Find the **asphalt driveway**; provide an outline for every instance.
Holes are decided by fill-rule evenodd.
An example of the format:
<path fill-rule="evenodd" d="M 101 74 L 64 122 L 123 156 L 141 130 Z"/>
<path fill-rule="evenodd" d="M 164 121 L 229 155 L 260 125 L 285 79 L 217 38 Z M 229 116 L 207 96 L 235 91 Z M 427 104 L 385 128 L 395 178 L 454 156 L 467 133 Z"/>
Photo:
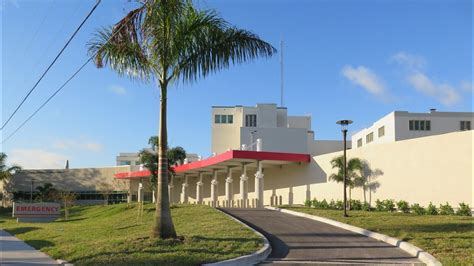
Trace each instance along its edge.
<path fill-rule="evenodd" d="M 309 219 L 266 209 L 224 209 L 222 210 L 242 221 L 263 234 L 267 237 L 272 247 L 272 252 L 263 264 L 295 264 L 342 265 L 352 264 L 415 265 L 424 265 L 418 259 L 396 247 L 380 241 L 327 224 Z"/>

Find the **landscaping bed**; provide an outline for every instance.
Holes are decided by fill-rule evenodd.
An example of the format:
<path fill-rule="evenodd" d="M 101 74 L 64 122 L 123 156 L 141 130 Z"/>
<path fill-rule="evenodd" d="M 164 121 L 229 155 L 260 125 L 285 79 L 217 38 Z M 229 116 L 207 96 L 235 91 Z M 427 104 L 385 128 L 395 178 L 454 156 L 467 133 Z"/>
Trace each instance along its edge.
<path fill-rule="evenodd" d="M 403 240 L 421 248 L 433 255 L 445 265 L 473 265 L 474 251 L 473 241 L 474 237 L 474 218 L 467 216 L 441 215 L 418 215 L 410 213 L 363 211 L 349 211 L 350 217 L 343 217 L 341 210 L 319 209 L 308 207 L 295 207 L 281 206 L 281 208 L 306 213 L 331 219 L 370 230 Z"/>
<path fill-rule="evenodd" d="M 193 205 L 177 205 L 172 207 L 172 215 L 177 233 L 183 239 L 177 240 L 155 240 L 150 237 L 154 214 L 154 204 L 145 204 L 142 218 L 138 218 L 138 205 L 117 204 L 106 206 L 79 206 L 71 208 L 69 221 L 58 220 L 52 223 L 17 223 L 11 216 L 10 210 L 2 210 L 0 217 L 0 228 L 14 235 L 23 240 L 28 244 L 46 253 L 56 259 L 63 259 L 76 265 L 196 265 L 228 259 L 252 253 L 263 246 L 261 239 L 250 230 L 222 213 L 207 206 Z"/>

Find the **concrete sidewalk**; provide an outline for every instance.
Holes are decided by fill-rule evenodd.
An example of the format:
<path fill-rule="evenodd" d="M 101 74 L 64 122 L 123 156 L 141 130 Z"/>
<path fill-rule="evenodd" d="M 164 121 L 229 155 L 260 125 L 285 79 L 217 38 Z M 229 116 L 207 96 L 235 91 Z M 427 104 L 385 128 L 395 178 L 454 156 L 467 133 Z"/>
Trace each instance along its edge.
<path fill-rule="evenodd" d="M 59 265 L 59 263 L 44 253 L 33 248 L 17 238 L 6 232 L 0 229 L 0 249 L 1 253 L 0 258 L 0 265 Z"/>
<path fill-rule="evenodd" d="M 377 240 L 324 223 L 275 211 L 263 209 L 223 209 L 228 213 L 252 227 L 266 236 L 272 247 L 272 252 L 266 261 L 260 264 L 268 265 L 272 264 L 279 265 L 283 264 L 290 265 L 306 264 L 317 265 L 365 265 L 369 264 L 376 265 L 425 265 L 417 259 L 399 248 Z"/>

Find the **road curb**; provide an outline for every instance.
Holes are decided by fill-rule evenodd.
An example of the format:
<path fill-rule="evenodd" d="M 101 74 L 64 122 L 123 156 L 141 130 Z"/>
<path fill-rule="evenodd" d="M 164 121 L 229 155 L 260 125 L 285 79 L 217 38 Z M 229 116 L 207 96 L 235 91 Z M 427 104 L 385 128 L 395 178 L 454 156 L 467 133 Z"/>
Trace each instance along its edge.
<path fill-rule="evenodd" d="M 251 230 L 256 234 L 262 238 L 264 243 L 263 247 L 257 251 L 251 254 L 242 256 L 236 258 L 207 264 L 203 264 L 203 266 L 229 266 L 250 265 L 254 265 L 267 259 L 272 250 L 269 242 L 267 238 L 262 234 L 241 221 L 229 214 L 224 211 L 217 209 L 219 211 L 223 213 L 232 219 L 243 225 Z"/>
<path fill-rule="evenodd" d="M 376 239 L 397 247 L 416 257 L 424 263 L 431 266 L 441 266 L 442 264 L 433 256 L 427 252 L 405 241 L 400 240 L 386 235 L 374 232 L 358 227 L 347 224 L 326 218 L 299 212 L 267 206 L 266 209 L 277 211 L 289 214 L 296 216 L 303 217 L 317 221 L 329 224 L 343 229 L 357 233 Z"/>

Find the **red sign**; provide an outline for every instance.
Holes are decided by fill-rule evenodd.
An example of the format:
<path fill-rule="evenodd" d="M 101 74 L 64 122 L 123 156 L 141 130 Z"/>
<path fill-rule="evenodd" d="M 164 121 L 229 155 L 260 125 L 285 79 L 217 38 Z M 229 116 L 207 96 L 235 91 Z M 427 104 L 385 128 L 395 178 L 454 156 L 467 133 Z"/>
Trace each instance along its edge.
<path fill-rule="evenodd" d="M 13 217 L 18 218 L 56 218 L 60 216 L 60 203 L 13 203 Z"/>

